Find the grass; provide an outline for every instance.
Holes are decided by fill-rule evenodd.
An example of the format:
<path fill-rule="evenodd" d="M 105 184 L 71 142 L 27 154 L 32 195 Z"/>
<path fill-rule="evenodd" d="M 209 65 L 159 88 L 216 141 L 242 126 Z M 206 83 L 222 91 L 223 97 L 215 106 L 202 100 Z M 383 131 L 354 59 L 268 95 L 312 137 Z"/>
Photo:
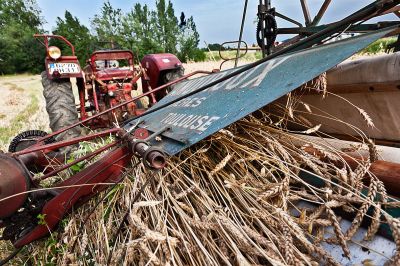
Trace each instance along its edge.
<path fill-rule="evenodd" d="M 21 97 L 28 98 L 23 101 L 27 103 L 20 105 L 16 110 L 10 109 L 13 112 L 18 112 L 14 115 L 6 113 L 8 108 L 3 109 L 4 111 L 0 115 L 3 118 L 9 117 L 9 121 L 7 123 L 0 126 L 0 145 L 1 149 L 6 150 L 11 139 L 23 131 L 33 129 L 44 130 L 48 130 L 48 121 L 44 107 L 44 102 L 41 95 L 42 89 L 40 81 L 37 76 L 28 75 L 22 74 L 24 75 L 17 75 L 5 77 L 0 77 L 0 82 L 2 82 L 2 87 L 12 92 L 13 98 L 19 98 Z M 7 106 L 8 102 L 6 99 L 5 103 Z"/>
<path fill-rule="evenodd" d="M 31 101 L 30 101 L 29 105 L 14 118 L 13 118 L 8 127 L 0 127 L 0 142 L 2 143 L 6 143 L 13 137 L 20 133 L 21 128 L 23 127 L 32 115 L 33 114 L 37 112 L 39 108 L 38 99 L 35 94 L 32 93 L 30 96 Z"/>
<path fill-rule="evenodd" d="M 23 92 L 24 90 L 24 89 L 20 87 L 13 83 L 7 82 L 3 84 L 9 87 L 9 90 L 14 91 Z"/>
<path fill-rule="evenodd" d="M 249 51 L 248 53 L 241 58 L 240 59 L 240 60 L 249 61 L 253 61 L 260 60 L 262 57 L 262 53 L 257 51 L 258 52 Z M 213 51 L 209 52 L 206 52 L 206 61 L 218 61 L 222 60 L 221 56 L 220 56 L 218 51 Z M 232 59 L 236 57 L 236 51 L 222 51 L 222 57 L 226 58 L 230 58 Z M 241 52 L 241 56 L 242 55 L 245 53 Z"/>
<path fill-rule="evenodd" d="M 394 43 L 395 41 L 396 43 L 396 37 L 387 37 L 389 38 L 384 38 L 376 41 L 360 52 L 359 54 L 374 54 L 385 53 L 389 45 Z M 257 52 L 250 51 L 239 60 L 250 61 L 256 61 L 261 59 L 262 55 L 261 51 L 255 51 Z M 222 60 L 221 56 L 220 56 L 218 51 L 213 51 L 209 52 L 206 52 L 206 61 L 218 61 Z M 235 58 L 236 56 L 236 51 L 231 50 L 229 51 L 222 51 L 222 57 L 227 58 Z M 243 52 L 240 53 L 243 54 Z"/>
<path fill-rule="evenodd" d="M 396 42 L 396 38 L 394 37 L 388 37 L 390 38 L 386 38 L 380 39 L 371 44 L 366 48 L 361 51 L 360 54 L 374 54 L 385 53 L 387 50 L 389 45 L 390 45 Z"/>

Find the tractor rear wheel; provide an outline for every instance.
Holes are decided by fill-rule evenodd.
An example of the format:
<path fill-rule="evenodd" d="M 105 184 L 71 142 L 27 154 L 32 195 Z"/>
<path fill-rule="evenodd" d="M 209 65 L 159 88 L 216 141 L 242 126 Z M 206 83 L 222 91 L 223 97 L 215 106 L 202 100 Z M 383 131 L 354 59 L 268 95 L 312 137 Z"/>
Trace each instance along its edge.
<path fill-rule="evenodd" d="M 44 97 L 46 101 L 46 109 L 49 117 L 51 130 L 54 132 L 78 122 L 78 113 L 75 104 L 75 99 L 73 94 L 72 87 L 71 83 L 69 79 L 60 79 L 50 80 L 47 76 L 47 72 L 42 72 L 41 77 L 42 77 L 43 93 Z M 76 127 L 60 134 L 55 137 L 56 141 L 68 140 L 77 137 L 81 136 L 81 131 L 79 127 Z"/>

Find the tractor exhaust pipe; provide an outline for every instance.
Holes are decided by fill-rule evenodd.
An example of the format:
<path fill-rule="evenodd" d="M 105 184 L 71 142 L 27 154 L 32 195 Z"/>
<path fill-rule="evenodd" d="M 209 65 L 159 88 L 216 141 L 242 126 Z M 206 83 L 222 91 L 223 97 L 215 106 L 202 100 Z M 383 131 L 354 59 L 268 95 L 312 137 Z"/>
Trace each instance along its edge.
<path fill-rule="evenodd" d="M 128 144 L 134 155 L 141 158 L 146 167 L 156 170 L 161 170 L 166 166 L 167 162 L 165 153 L 161 150 L 157 148 L 151 147 L 146 141 L 136 138 L 124 130 L 121 130 L 119 135 L 128 142 Z"/>

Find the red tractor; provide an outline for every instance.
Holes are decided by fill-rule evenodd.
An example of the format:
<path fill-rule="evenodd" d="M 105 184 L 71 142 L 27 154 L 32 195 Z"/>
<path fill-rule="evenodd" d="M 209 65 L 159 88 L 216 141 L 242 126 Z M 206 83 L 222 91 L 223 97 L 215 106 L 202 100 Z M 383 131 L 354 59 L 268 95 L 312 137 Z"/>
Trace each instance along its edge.
<path fill-rule="evenodd" d="M 125 102 L 131 102 L 116 109 L 112 112 L 99 116 L 84 125 L 92 129 L 112 127 L 113 123 L 119 123 L 143 113 L 146 107 L 141 100 L 132 101 L 132 91 L 138 91 L 138 82 L 142 81 L 142 93 L 151 92 L 155 88 L 182 77 L 184 70 L 179 59 L 174 54 L 158 54 L 146 55 L 138 66 L 134 66 L 134 54 L 128 50 L 98 50 L 91 55 L 86 66 L 82 69 L 76 56 L 74 46 L 62 36 L 54 35 L 35 35 L 36 38 L 44 38 L 42 44 L 46 47 L 47 55 L 45 61 L 46 71 L 42 73 L 42 82 L 44 89 L 43 93 L 46 101 L 46 107 L 50 121 L 50 127 L 53 132 L 88 118 Z M 71 49 L 73 55 L 62 55 L 60 48 L 48 45 L 51 38 L 65 42 Z M 165 96 L 171 88 L 167 87 L 149 94 L 149 107 L 154 104 Z M 79 136 L 80 132 L 79 127 L 66 132 L 58 137 L 57 140 L 64 140 Z M 73 93 L 70 78 L 76 78 L 79 97 L 79 105 L 75 106 L 75 97 Z"/>

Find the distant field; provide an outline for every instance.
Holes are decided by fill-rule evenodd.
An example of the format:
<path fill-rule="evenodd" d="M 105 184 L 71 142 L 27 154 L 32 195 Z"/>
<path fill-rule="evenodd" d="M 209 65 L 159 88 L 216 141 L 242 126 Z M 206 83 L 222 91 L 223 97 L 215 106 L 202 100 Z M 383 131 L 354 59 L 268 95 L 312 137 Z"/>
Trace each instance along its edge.
<path fill-rule="evenodd" d="M 385 52 L 388 46 L 389 45 L 395 43 L 398 37 L 387 37 L 389 38 L 384 38 L 377 41 L 373 43 L 366 48 L 359 53 L 361 54 L 377 54 Z M 221 55 L 225 58 L 236 58 L 236 51 L 231 50 L 229 51 L 222 51 L 220 56 L 219 51 L 214 51 L 206 52 L 206 61 L 212 62 L 213 61 L 218 61 L 222 60 Z M 253 51 L 249 50 L 240 60 L 247 61 L 255 61 L 261 59 L 262 55 L 261 51 Z M 241 51 L 241 55 L 243 55 L 245 51 Z"/>
<path fill-rule="evenodd" d="M 262 54 L 261 51 L 248 51 L 246 55 L 243 50 L 239 53 L 244 56 L 240 58 L 240 60 L 247 61 L 254 61 L 258 60 L 262 58 Z M 218 61 L 222 60 L 222 59 L 218 51 L 212 51 L 210 52 L 206 52 L 206 61 Z M 233 51 L 222 51 L 221 54 L 223 58 L 235 58 L 236 56 L 236 51 L 231 50 Z"/>

